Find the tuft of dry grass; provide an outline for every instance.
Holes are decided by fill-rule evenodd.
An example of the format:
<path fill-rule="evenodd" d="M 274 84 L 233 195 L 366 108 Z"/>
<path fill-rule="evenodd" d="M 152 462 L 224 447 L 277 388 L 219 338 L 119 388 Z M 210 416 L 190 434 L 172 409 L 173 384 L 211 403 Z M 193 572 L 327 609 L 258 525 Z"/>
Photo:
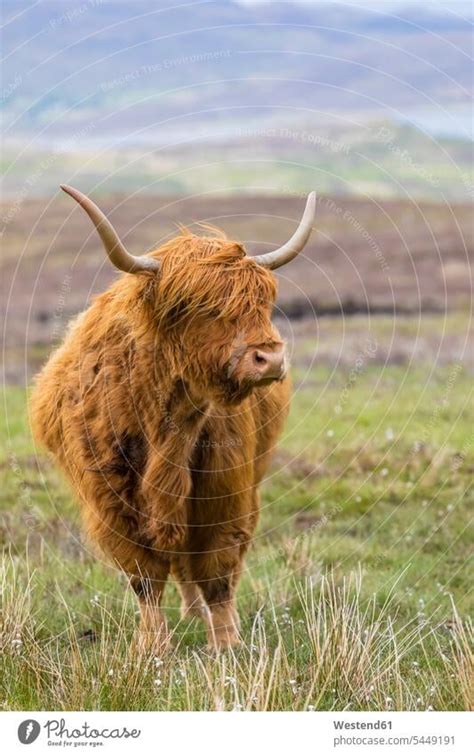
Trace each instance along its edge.
<path fill-rule="evenodd" d="M 332 571 L 290 587 L 296 597 L 291 608 L 281 609 L 272 602 L 270 591 L 262 595 L 261 604 L 244 626 L 242 648 L 214 655 L 195 643 L 195 624 L 178 623 L 174 630 L 174 649 L 160 658 L 130 650 L 129 642 L 134 623 L 134 602 L 131 594 L 126 592 L 122 603 L 111 608 L 104 601 L 99 606 L 99 622 L 95 633 L 85 637 L 78 629 L 78 622 L 69 609 L 69 601 L 57 589 L 64 606 L 64 629 L 53 637 L 44 631 L 44 608 L 31 610 L 39 586 L 35 572 L 28 574 L 12 557 L 5 557 L 2 566 L 2 603 L 0 639 L 2 669 L 0 699 L 2 709 L 213 710 L 404 710 L 469 708 L 472 704 L 472 624 L 461 621 L 455 607 L 447 627 L 430 620 L 399 620 L 393 598 L 396 582 L 381 604 L 376 595 L 368 600 L 363 598 L 361 570 L 339 579 Z"/>

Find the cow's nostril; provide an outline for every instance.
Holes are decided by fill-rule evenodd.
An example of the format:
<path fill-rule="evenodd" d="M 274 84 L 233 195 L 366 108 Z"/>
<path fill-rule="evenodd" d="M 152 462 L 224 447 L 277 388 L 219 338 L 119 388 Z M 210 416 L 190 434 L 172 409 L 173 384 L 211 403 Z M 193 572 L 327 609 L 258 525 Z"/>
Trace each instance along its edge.
<path fill-rule="evenodd" d="M 254 356 L 254 360 L 256 364 L 260 367 L 264 367 L 267 363 L 267 358 L 260 353 L 255 351 Z"/>

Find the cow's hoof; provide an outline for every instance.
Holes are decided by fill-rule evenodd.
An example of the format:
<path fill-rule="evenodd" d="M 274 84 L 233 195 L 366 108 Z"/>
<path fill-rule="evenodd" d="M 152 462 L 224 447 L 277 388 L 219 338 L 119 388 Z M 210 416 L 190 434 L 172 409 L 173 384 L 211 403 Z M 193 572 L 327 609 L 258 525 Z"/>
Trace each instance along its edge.
<path fill-rule="evenodd" d="M 219 653 L 228 650 L 235 649 L 243 645 L 242 640 L 238 634 L 234 633 L 227 633 L 224 635 L 220 635 L 208 637 L 207 650 L 212 653 Z"/>

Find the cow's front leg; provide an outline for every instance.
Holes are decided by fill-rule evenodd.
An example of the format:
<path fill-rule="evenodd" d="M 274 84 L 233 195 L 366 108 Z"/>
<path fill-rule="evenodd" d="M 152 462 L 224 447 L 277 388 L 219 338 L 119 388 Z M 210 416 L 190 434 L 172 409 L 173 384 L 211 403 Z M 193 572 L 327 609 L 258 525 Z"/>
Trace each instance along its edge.
<path fill-rule="evenodd" d="M 170 642 L 170 636 L 166 620 L 161 608 L 161 601 L 169 571 L 169 563 L 163 562 L 154 572 L 153 577 L 147 576 L 135 576 L 131 578 L 131 585 L 138 599 L 140 611 L 140 622 L 134 638 L 134 644 L 139 652 L 150 652 L 160 656 L 168 647 Z"/>
<path fill-rule="evenodd" d="M 173 559 L 171 563 L 171 575 L 176 581 L 181 597 L 181 615 L 182 619 L 196 617 L 205 619 L 207 615 L 207 607 L 204 601 L 203 596 L 199 587 L 193 580 L 189 555 L 183 554 L 178 557 Z"/>
<path fill-rule="evenodd" d="M 192 576 L 199 586 L 208 607 L 208 645 L 214 649 L 222 649 L 240 644 L 240 623 L 236 603 L 236 590 L 241 569 L 242 561 L 251 534 L 242 528 L 225 526 L 212 526 L 208 534 L 206 551 L 191 556 Z"/>
<path fill-rule="evenodd" d="M 210 649 L 218 650 L 237 646 L 241 643 L 240 634 L 240 621 L 236 605 L 235 594 L 232 584 L 232 576 L 227 577 L 219 577 L 208 581 L 205 587 L 201 586 L 209 611 L 207 625 L 208 645 Z"/>

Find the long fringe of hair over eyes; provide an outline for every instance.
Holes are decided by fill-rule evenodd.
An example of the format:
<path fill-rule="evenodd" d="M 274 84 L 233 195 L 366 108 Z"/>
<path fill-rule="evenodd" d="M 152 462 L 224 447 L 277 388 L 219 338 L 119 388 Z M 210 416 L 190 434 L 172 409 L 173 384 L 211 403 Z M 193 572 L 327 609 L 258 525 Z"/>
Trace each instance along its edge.
<path fill-rule="evenodd" d="M 162 262 L 155 305 L 156 324 L 165 323 L 170 312 L 179 312 L 181 317 L 199 314 L 232 320 L 241 316 L 244 305 L 246 317 L 258 318 L 262 307 L 266 308 L 274 303 L 277 291 L 276 280 L 270 272 L 255 263 L 245 252 L 242 246 L 234 241 L 229 241 L 222 232 L 216 231 L 214 236 L 198 236 L 182 228 L 181 234 L 160 248 L 158 256 Z"/>

